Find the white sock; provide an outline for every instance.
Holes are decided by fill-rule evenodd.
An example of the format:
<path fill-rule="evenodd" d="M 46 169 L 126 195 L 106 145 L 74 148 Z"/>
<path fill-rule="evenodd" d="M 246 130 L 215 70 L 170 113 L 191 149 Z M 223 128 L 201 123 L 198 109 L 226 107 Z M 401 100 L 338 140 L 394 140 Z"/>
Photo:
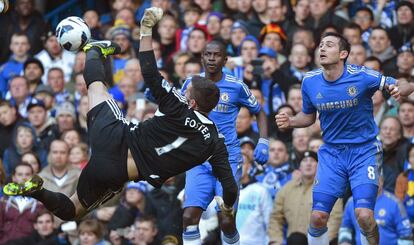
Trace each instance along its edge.
<path fill-rule="evenodd" d="M 201 245 L 201 240 L 200 238 L 192 240 L 190 240 L 183 238 L 183 245 Z"/>
<path fill-rule="evenodd" d="M 189 226 L 184 230 L 183 235 L 183 245 L 201 245 L 201 242 L 200 233 L 197 225 L 193 225 L 195 226 Z"/>
<path fill-rule="evenodd" d="M 365 235 L 360 232 L 360 239 L 361 245 L 369 245 L 369 243 Z"/>
<path fill-rule="evenodd" d="M 236 233 L 232 235 L 231 236 L 231 237 L 226 236 L 223 232 L 221 232 L 222 238 L 222 245 L 239 245 L 240 243 L 240 236 L 238 232 L 236 230 Z"/>
<path fill-rule="evenodd" d="M 307 236 L 308 240 L 308 244 L 311 245 L 329 245 L 329 240 L 328 233 L 326 230 L 321 236 L 315 237 L 308 233 Z"/>

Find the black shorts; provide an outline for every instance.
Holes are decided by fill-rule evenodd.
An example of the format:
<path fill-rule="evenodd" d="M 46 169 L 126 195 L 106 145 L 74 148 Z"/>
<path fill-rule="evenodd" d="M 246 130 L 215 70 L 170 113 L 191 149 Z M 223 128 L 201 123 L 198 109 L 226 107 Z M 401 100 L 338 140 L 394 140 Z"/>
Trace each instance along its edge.
<path fill-rule="evenodd" d="M 126 120 L 123 116 L 115 101 L 111 99 L 104 102 L 96 106 L 87 113 L 88 134 L 91 151 L 91 157 L 88 164 L 83 170 L 80 176 L 77 188 L 78 197 L 83 207 L 90 211 L 111 198 L 118 192 L 122 190 L 124 183 L 128 181 L 127 164 L 128 146 L 127 146 L 125 133 L 128 128 L 128 124 Z"/>

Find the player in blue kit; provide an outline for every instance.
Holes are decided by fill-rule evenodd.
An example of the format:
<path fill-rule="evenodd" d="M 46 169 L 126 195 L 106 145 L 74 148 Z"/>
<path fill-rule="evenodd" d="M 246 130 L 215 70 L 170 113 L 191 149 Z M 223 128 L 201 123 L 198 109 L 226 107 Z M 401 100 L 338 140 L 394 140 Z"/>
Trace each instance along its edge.
<path fill-rule="evenodd" d="M 237 136 L 235 124 L 238 113 L 241 106 L 247 107 L 251 113 L 256 115 L 260 133 L 260 137 L 254 153 L 255 160 L 262 165 L 268 161 L 267 118 L 259 103 L 246 85 L 240 80 L 228 74 L 223 73 L 222 69 L 227 60 L 227 55 L 225 46 L 221 42 L 215 41 L 211 41 L 206 46 L 202 54 L 202 61 L 205 73 L 200 75 L 205 77 L 215 82 L 220 91 L 220 97 L 219 102 L 215 108 L 210 112 L 209 117 L 217 126 L 220 133 L 224 135 L 226 147 L 229 154 L 229 159 L 236 181 L 239 181 L 242 171 L 241 167 L 242 159 L 240 145 Z M 183 240 L 185 245 L 194 244 L 201 244 L 198 226 L 202 213 L 208 206 L 215 196 L 222 196 L 222 187 L 213 174 L 210 163 L 205 163 L 186 172 L 186 179 L 184 209 L 183 220 Z M 223 233 L 223 244 L 239 244 L 239 235 L 236 228 L 234 216 L 223 215 L 223 212 L 219 212 L 219 219 L 220 227 Z M 188 78 L 183 85 L 181 93 L 184 93 L 192 78 Z"/>
<path fill-rule="evenodd" d="M 382 245 L 413 245 L 413 238 L 411 225 L 404 206 L 394 194 L 381 190 L 377 198 L 374 211 L 374 217 L 379 228 L 380 239 L 379 244 Z M 352 241 L 355 240 L 356 245 L 361 245 L 360 238 L 360 230 L 354 214 L 354 204 L 351 197 L 346 204 L 341 226 L 339 233 L 338 244 L 343 245 L 352 244 Z M 380 177 L 380 186 L 382 190 L 383 177 Z"/>
<path fill-rule="evenodd" d="M 349 65 L 345 63 L 350 51 L 350 45 L 344 37 L 335 33 L 326 33 L 321 40 L 319 47 L 321 68 L 307 73 L 303 79 L 302 86 L 303 108 L 296 116 L 290 117 L 284 113 L 276 115 L 276 123 L 279 128 L 289 128 L 308 127 L 314 123 L 318 111 L 325 144 L 319 150 L 319 162 L 313 190 L 313 205 L 308 236 L 309 245 L 316 244 L 320 245 L 329 244 L 326 225 L 332 208 L 337 199 L 343 196 L 346 185 L 349 181 L 352 190 L 356 217 L 361 229 L 361 244 L 378 244 L 379 236 L 373 213 L 378 189 L 378 170 L 382 162 L 382 147 L 380 142 L 376 140 L 378 130 L 373 117 L 373 106 L 371 98 L 376 90 L 386 89 L 396 100 L 409 95 L 414 90 L 414 86 L 408 83 L 399 83 L 391 77 L 386 77 L 375 71 L 359 66 Z"/>

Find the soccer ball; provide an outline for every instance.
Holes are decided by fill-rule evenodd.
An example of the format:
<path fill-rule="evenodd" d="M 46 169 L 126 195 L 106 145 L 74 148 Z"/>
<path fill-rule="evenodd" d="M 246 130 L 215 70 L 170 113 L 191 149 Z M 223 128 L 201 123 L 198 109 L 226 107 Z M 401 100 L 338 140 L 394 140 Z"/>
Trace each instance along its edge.
<path fill-rule="evenodd" d="M 56 36 L 59 43 L 63 48 L 69 51 L 74 52 L 78 51 L 87 43 L 91 36 L 90 30 L 87 24 L 81 17 L 72 16 L 64 19 L 59 23 L 56 29 Z"/>

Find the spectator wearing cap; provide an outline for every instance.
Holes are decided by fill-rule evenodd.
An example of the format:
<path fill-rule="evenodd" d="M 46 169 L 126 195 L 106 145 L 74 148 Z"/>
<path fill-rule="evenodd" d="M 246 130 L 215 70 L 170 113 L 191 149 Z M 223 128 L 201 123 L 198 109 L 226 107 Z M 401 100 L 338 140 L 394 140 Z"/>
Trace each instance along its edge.
<path fill-rule="evenodd" d="M 230 42 L 227 48 L 228 55 L 231 56 L 237 56 L 239 53 L 239 48 L 243 40 L 249 33 L 248 29 L 247 28 L 248 24 L 244 21 L 242 20 L 238 20 L 233 23 L 233 24 L 231 28 L 230 37 Z"/>
<path fill-rule="evenodd" d="M 132 182 L 127 183 L 125 192 L 119 204 L 116 208 L 114 213 L 108 223 L 107 227 L 110 233 L 115 233 L 117 229 L 123 229 L 132 225 L 136 219 L 144 215 L 145 205 L 145 196 L 148 190 L 147 183 L 142 181 L 136 182 L 130 181 Z M 115 234 L 111 234 L 113 235 L 111 237 L 115 236 Z"/>
<path fill-rule="evenodd" d="M 49 149 L 50 144 L 53 140 L 57 138 L 53 129 L 55 126 L 53 118 L 49 117 L 45 106 L 44 102 L 36 98 L 32 98 L 27 108 L 28 114 L 28 120 L 30 124 L 35 130 L 36 138 L 42 148 Z"/>
<path fill-rule="evenodd" d="M 113 56 L 111 56 L 112 62 L 113 83 L 117 84 L 124 75 L 124 70 L 127 60 L 136 56 L 132 47 L 132 41 L 131 43 L 132 34 L 130 29 L 128 25 L 127 26 L 123 20 L 116 20 L 114 26 L 110 29 L 108 31 L 109 38 L 116 43 L 121 47 L 121 53 Z"/>
<path fill-rule="evenodd" d="M 24 62 L 28 59 L 30 46 L 28 38 L 25 33 L 14 33 L 11 38 L 10 49 L 12 53 L 8 61 L 0 67 L 0 96 L 4 96 L 8 90 L 9 80 L 14 76 L 20 75 L 23 70 L 23 66 Z"/>
<path fill-rule="evenodd" d="M 336 27 L 341 33 L 343 28 L 348 22 L 348 21 L 337 15 L 331 10 L 329 5 L 328 0 L 309 0 L 310 13 L 310 17 L 306 22 L 306 27 L 311 29 L 315 32 L 315 36 L 319 37 L 323 31 L 328 25 L 332 25 Z"/>
<path fill-rule="evenodd" d="M 198 24 L 197 24 L 201 17 L 202 11 L 198 4 L 190 4 L 184 11 L 183 22 L 184 20 L 184 28 L 178 28 L 176 31 L 176 42 L 175 40 L 176 46 L 177 44 L 176 50 L 184 51 L 187 50 L 187 43 L 189 35 L 189 34 L 194 27 L 198 26 Z"/>
<path fill-rule="evenodd" d="M 318 158 L 316 152 L 306 151 L 300 161 L 300 165 L 299 169 L 300 173 L 300 177 L 292 180 L 285 184 L 277 194 L 270 217 L 268 230 L 269 238 L 269 244 L 282 244 L 284 240 L 284 226 L 287 225 L 287 239 L 293 232 L 300 232 L 306 235 L 309 223 L 309 214 L 312 209 L 312 187 L 315 180 L 316 171 L 318 162 Z M 338 230 L 341 223 L 342 215 L 342 200 L 337 200 L 334 206 L 329 219 L 328 224 L 329 239 L 330 241 L 336 238 L 338 234 Z"/>
<path fill-rule="evenodd" d="M 272 200 L 270 194 L 262 183 L 256 182 L 253 174 L 255 171 L 252 163 L 252 159 L 245 154 L 243 154 L 243 168 L 241 180 L 242 186 L 239 197 L 237 214 L 236 219 L 236 224 L 237 228 L 240 233 L 240 244 L 267 244 L 268 237 L 267 234 L 267 229 L 270 215 L 272 208 Z M 254 142 L 246 136 L 241 141 L 243 141 L 244 145 L 249 145 Z"/>
<path fill-rule="evenodd" d="M 280 190 L 286 183 L 292 179 L 292 172 L 291 165 L 289 162 L 289 156 L 288 149 L 285 143 L 281 140 L 271 139 L 269 142 L 269 159 L 264 169 L 264 172 L 257 176 L 256 175 L 256 180 L 261 183 L 268 191 L 271 197 L 273 201 Z"/>
<path fill-rule="evenodd" d="M 56 116 L 55 114 L 56 121 L 56 125 L 54 129 L 55 130 L 55 134 L 60 138 L 61 134 L 65 131 L 75 129 L 76 118 L 75 109 L 75 108 L 72 103 L 68 102 L 64 102 L 56 107 Z"/>
<path fill-rule="evenodd" d="M 286 60 L 286 58 L 283 54 L 285 50 L 284 49 L 286 45 L 287 37 L 284 30 L 277 24 L 271 23 L 273 24 L 269 24 L 262 28 L 260 35 L 260 40 L 263 46 L 271 48 L 277 52 L 278 53 L 277 60 L 278 58 L 278 62 L 281 66 Z"/>
<path fill-rule="evenodd" d="M 244 136 L 240 138 L 240 143 L 241 151 L 243 155 L 243 161 L 246 162 L 246 161 L 250 163 L 252 165 L 254 157 L 253 155 L 256 145 L 255 141 L 251 138 L 247 136 Z M 246 174 L 244 179 L 242 176 L 241 180 L 241 184 L 244 185 L 249 183 L 254 180 L 250 178 L 250 173 L 247 176 Z M 250 165 L 252 171 L 249 172 L 254 172 L 255 172 L 255 168 L 252 166 L 251 167 Z"/>
<path fill-rule="evenodd" d="M 1 159 L 6 148 L 7 148 L 11 145 L 13 134 L 20 123 L 22 120 L 16 109 L 10 102 L 11 101 L 4 100 L 0 100 L 0 153 L 0 157 Z"/>
<path fill-rule="evenodd" d="M 0 47 L 0 63 L 3 63 L 10 55 L 9 48 L 11 37 L 14 33 L 23 32 L 29 39 L 30 47 L 30 54 L 33 55 L 41 51 L 42 47 L 42 43 L 39 37 L 44 33 L 45 29 L 45 24 L 43 16 L 34 8 L 34 0 L 19 0 L 15 2 L 15 9 L 10 9 L 8 15 L 3 15 L 0 21 L 0 25 L 2 28 L 2 35 L 0 35 L 0 43 L 2 44 Z"/>
<path fill-rule="evenodd" d="M 42 80 L 41 79 L 44 73 L 44 69 L 42 64 L 38 59 L 34 58 L 30 58 L 24 63 L 23 68 L 23 72 L 24 76 L 28 79 L 30 86 L 29 90 L 32 95 L 35 91 L 38 85 L 42 84 Z"/>
<path fill-rule="evenodd" d="M 262 83 L 261 88 L 265 102 L 264 108 L 269 118 L 273 118 L 276 112 L 280 106 L 286 103 L 286 96 L 291 85 L 296 83 L 295 79 L 292 79 L 290 76 L 286 75 L 280 67 L 278 59 L 279 53 L 276 53 L 273 49 L 266 47 L 262 47 L 259 53 L 259 57 L 264 60 L 263 65 L 263 70 Z M 272 129 L 274 126 L 271 126 Z"/>
<path fill-rule="evenodd" d="M 406 45 L 403 45 L 398 51 L 397 59 L 397 63 L 398 73 L 394 75 L 396 76 L 394 77 L 399 77 L 404 76 L 410 78 L 414 78 L 414 51 L 410 43 Z"/>
<path fill-rule="evenodd" d="M 70 79 L 75 62 L 75 54 L 64 49 L 60 46 L 55 35 L 52 31 L 48 31 L 43 37 L 44 43 L 44 49 L 34 56 L 41 61 L 43 65 L 44 69 L 44 74 L 41 80 L 46 83 L 47 79 L 48 70 L 54 67 L 58 67 L 62 69 L 64 73 L 64 81 L 66 82 L 70 81 Z"/>
<path fill-rule="evenodd" d="M 35 130 L 29 124 L 25 122 L 17 126 L 13 136 L 12 144 L 5 150 L 3 160 L 4 168 L 7 176 L 11 176 L 13 169 L 18 165 L 23 154 L 29 152 L 35 152 L 39 158 L 42 167 L 47 166 L 47 151 L 39 145 L 39 143 L 36 138 Z"/>
<path fill-rule="evenodd" d="M 232 73 L 235 77 L 243 80 L 245 68 L 249 65 L 251 65 L 252 60 L 256 59 L 258 57 L 258 53 L 260 48 L 260 44 L 258 40 L 253 36 L 251 35 L 247 35 L 242 41 L 238 49 L 238 54 L 241 59 L 241 63 L 233 62 L 229 62 L 227 66 L 230 69 L 232 69 Z"/>
<path fill-rule="evenodd" d="M 30 101 L 31 95 L 30 97 L 29 83 L 27 79 L 25 77 L 21 76 L 14 76 L 10 81 L 10 88 L 9 92 L 6 96 L 6 99 L 9 99 L 12 105 L 16 106 L 20 115 L 24 118 L 28 117 L 27 116 L 27 106 Z"/>
<path fill-rule="evenodd" d="M 53 115 L 54 117 L 54 112 L 53 108 L 55 104 L 55 100 L 54 93 L 51 87 L 47 85 L 41 84 L 36 88 L 33 98 L 34 97 L 39 100 L 43 101 L 43 102 L 45 105 L 45 107 L 49 114 L 49 116 Z"/>
<path fill-rule="evenodd" d="M 211 12 L 207 18 L 207 30 L 209 35 L 213 37 L 219 37 L 220 33 L 221 24 L 221 20 L 222 20 L 224 16 L 219 12 Z"/>
<path fill-rule="evenodd" d="M 414 5 L 412 2 L 405 0 L 399 2 L 396 8 L 397 18 L 397 25 L 395 25 L 390 29 L 388 31 L 391 41 L 392 45 L 395 50 L 399 50 L 403 45 L 410 42 L 414 36 Z"/>
<path fill-rule="evenodd" d="M 248 21 L 248 28 L 250 33 L 254 36 L 258 36 L 260 35 L 260 31 L 265 25 L 265 24 L 270 22 L 268 14 L 267 7 L 269 1 L 267 0 L 264 0 L 260 1 L 252 1 L 253 14 L 251 18 Z"/>

